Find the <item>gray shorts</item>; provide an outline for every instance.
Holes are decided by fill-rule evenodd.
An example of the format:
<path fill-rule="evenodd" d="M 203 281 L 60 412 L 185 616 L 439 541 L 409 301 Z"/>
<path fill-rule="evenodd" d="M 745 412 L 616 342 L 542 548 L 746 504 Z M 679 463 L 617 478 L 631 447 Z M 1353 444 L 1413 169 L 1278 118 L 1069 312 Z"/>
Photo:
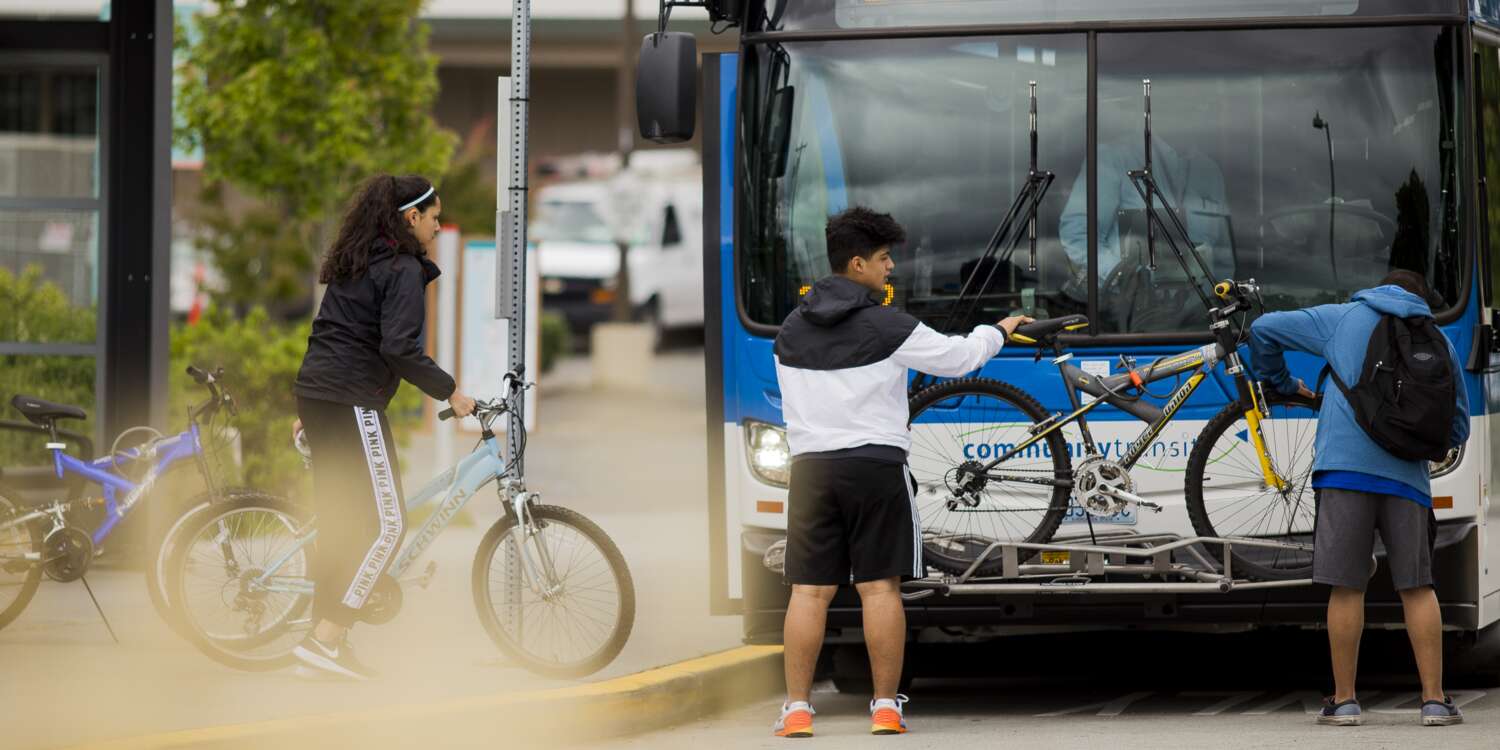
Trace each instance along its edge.
<path fill-rule="evenodd" d="M 1432 553 L 1435 528 L 1432 524 L 1431 510 L 1403 497 L 1329 488 L 1317 490 L 1317 516 L 1314 547 L 1313 582 L 1364 591 L 1374 572 L 1371 562 L 1374 549 L 1374 533 L 1378 530 L 1385 549 L 1394 587 L 1397 591 L 1432 585 Z"/>

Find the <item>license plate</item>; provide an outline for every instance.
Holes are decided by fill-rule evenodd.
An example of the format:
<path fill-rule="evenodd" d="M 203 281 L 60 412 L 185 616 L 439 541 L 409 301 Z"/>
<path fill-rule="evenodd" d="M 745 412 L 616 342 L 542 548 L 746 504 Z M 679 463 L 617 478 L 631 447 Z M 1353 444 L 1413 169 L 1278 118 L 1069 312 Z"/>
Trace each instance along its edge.
<path fill-rule="evenodd" d="M 1070 553 L 1065 551 L 1043 551 L 1041 554 L 1041 562 L 1044 564 L 1050 564 L 1059 565 L 1068 564 L 1070 560 Z"/>
<path fill-rule="evenodd" d="M 1138 515 L 1135 507 L 1130 507 L 1108 516 L 1094 516 L 1091 521 L 1096 525 L 1122 525 L 1135 526 L 1138 521 Z M 1063 524 L 1085 524 L 1088 520 L 1086 511 L 1077 505 L 1070 505 L 1062 521 Z"/>

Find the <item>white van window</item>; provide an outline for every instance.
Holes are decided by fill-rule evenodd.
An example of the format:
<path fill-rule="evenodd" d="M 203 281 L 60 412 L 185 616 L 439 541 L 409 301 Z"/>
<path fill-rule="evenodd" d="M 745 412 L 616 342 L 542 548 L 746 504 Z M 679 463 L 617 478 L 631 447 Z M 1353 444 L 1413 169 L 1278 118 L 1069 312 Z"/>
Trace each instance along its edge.
<path fill-rule="evenodd" d="M 532 236 L 539 241 L 594 243 L 612 243 L 614 239 L 611 230 L 592 203 L 573 201 L 544 201 L 538 209 L 537 215 L 531 227 Z"/>
<path fill-rule="evenodd" d="M 665 216 L 663 226 L 662 247 L 671 247 L 681 244 L 682 240 L 682 235 L 674 205 L 668 205 L 665 210 Z"/>

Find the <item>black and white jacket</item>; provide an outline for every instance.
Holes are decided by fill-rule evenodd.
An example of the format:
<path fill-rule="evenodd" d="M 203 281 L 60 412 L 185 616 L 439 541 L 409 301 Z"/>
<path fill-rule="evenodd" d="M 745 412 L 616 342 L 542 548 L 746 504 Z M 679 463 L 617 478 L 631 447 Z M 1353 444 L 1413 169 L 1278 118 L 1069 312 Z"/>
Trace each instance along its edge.
<path fill-rule="evenodd" d="M 880 305 L 870 290 L 844 277 L 836 275 L 819 280 L 785 321 L 775 342 L 774 351 L 790 451 L 793 456 L 878 446 L 898 449 L 903 454 L 909 449 L 908 368 L 939 376 L 958 376 L 975 370 L 998 353 L 1005 342 L 1003 332 L 993 325 L 979 325 L 966 337 L 942 335 L 903 311 Z"/>

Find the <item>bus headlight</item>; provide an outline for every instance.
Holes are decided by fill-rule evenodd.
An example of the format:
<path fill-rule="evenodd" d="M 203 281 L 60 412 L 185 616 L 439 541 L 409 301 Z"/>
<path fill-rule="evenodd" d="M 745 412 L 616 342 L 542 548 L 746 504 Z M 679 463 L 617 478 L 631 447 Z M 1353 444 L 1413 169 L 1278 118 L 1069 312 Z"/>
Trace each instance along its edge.
<path fill-rule="evenodd" d="M 773 425 L 757 422 L 746 422 L 747 450 L 751 469 L 761 481 L 775 486 L 786 487 L 789 481 L 790 453 L 784 429 Z"/>
<path fill-rule="evenodd" d="M 1461 461 L 1465 449 L 1461 443 L 1458 447 L 1452 448 L 1441 461 L 1429 461 L 1429 473 L 1431 478 L 1441 477 L 1454 471 Z"/>

